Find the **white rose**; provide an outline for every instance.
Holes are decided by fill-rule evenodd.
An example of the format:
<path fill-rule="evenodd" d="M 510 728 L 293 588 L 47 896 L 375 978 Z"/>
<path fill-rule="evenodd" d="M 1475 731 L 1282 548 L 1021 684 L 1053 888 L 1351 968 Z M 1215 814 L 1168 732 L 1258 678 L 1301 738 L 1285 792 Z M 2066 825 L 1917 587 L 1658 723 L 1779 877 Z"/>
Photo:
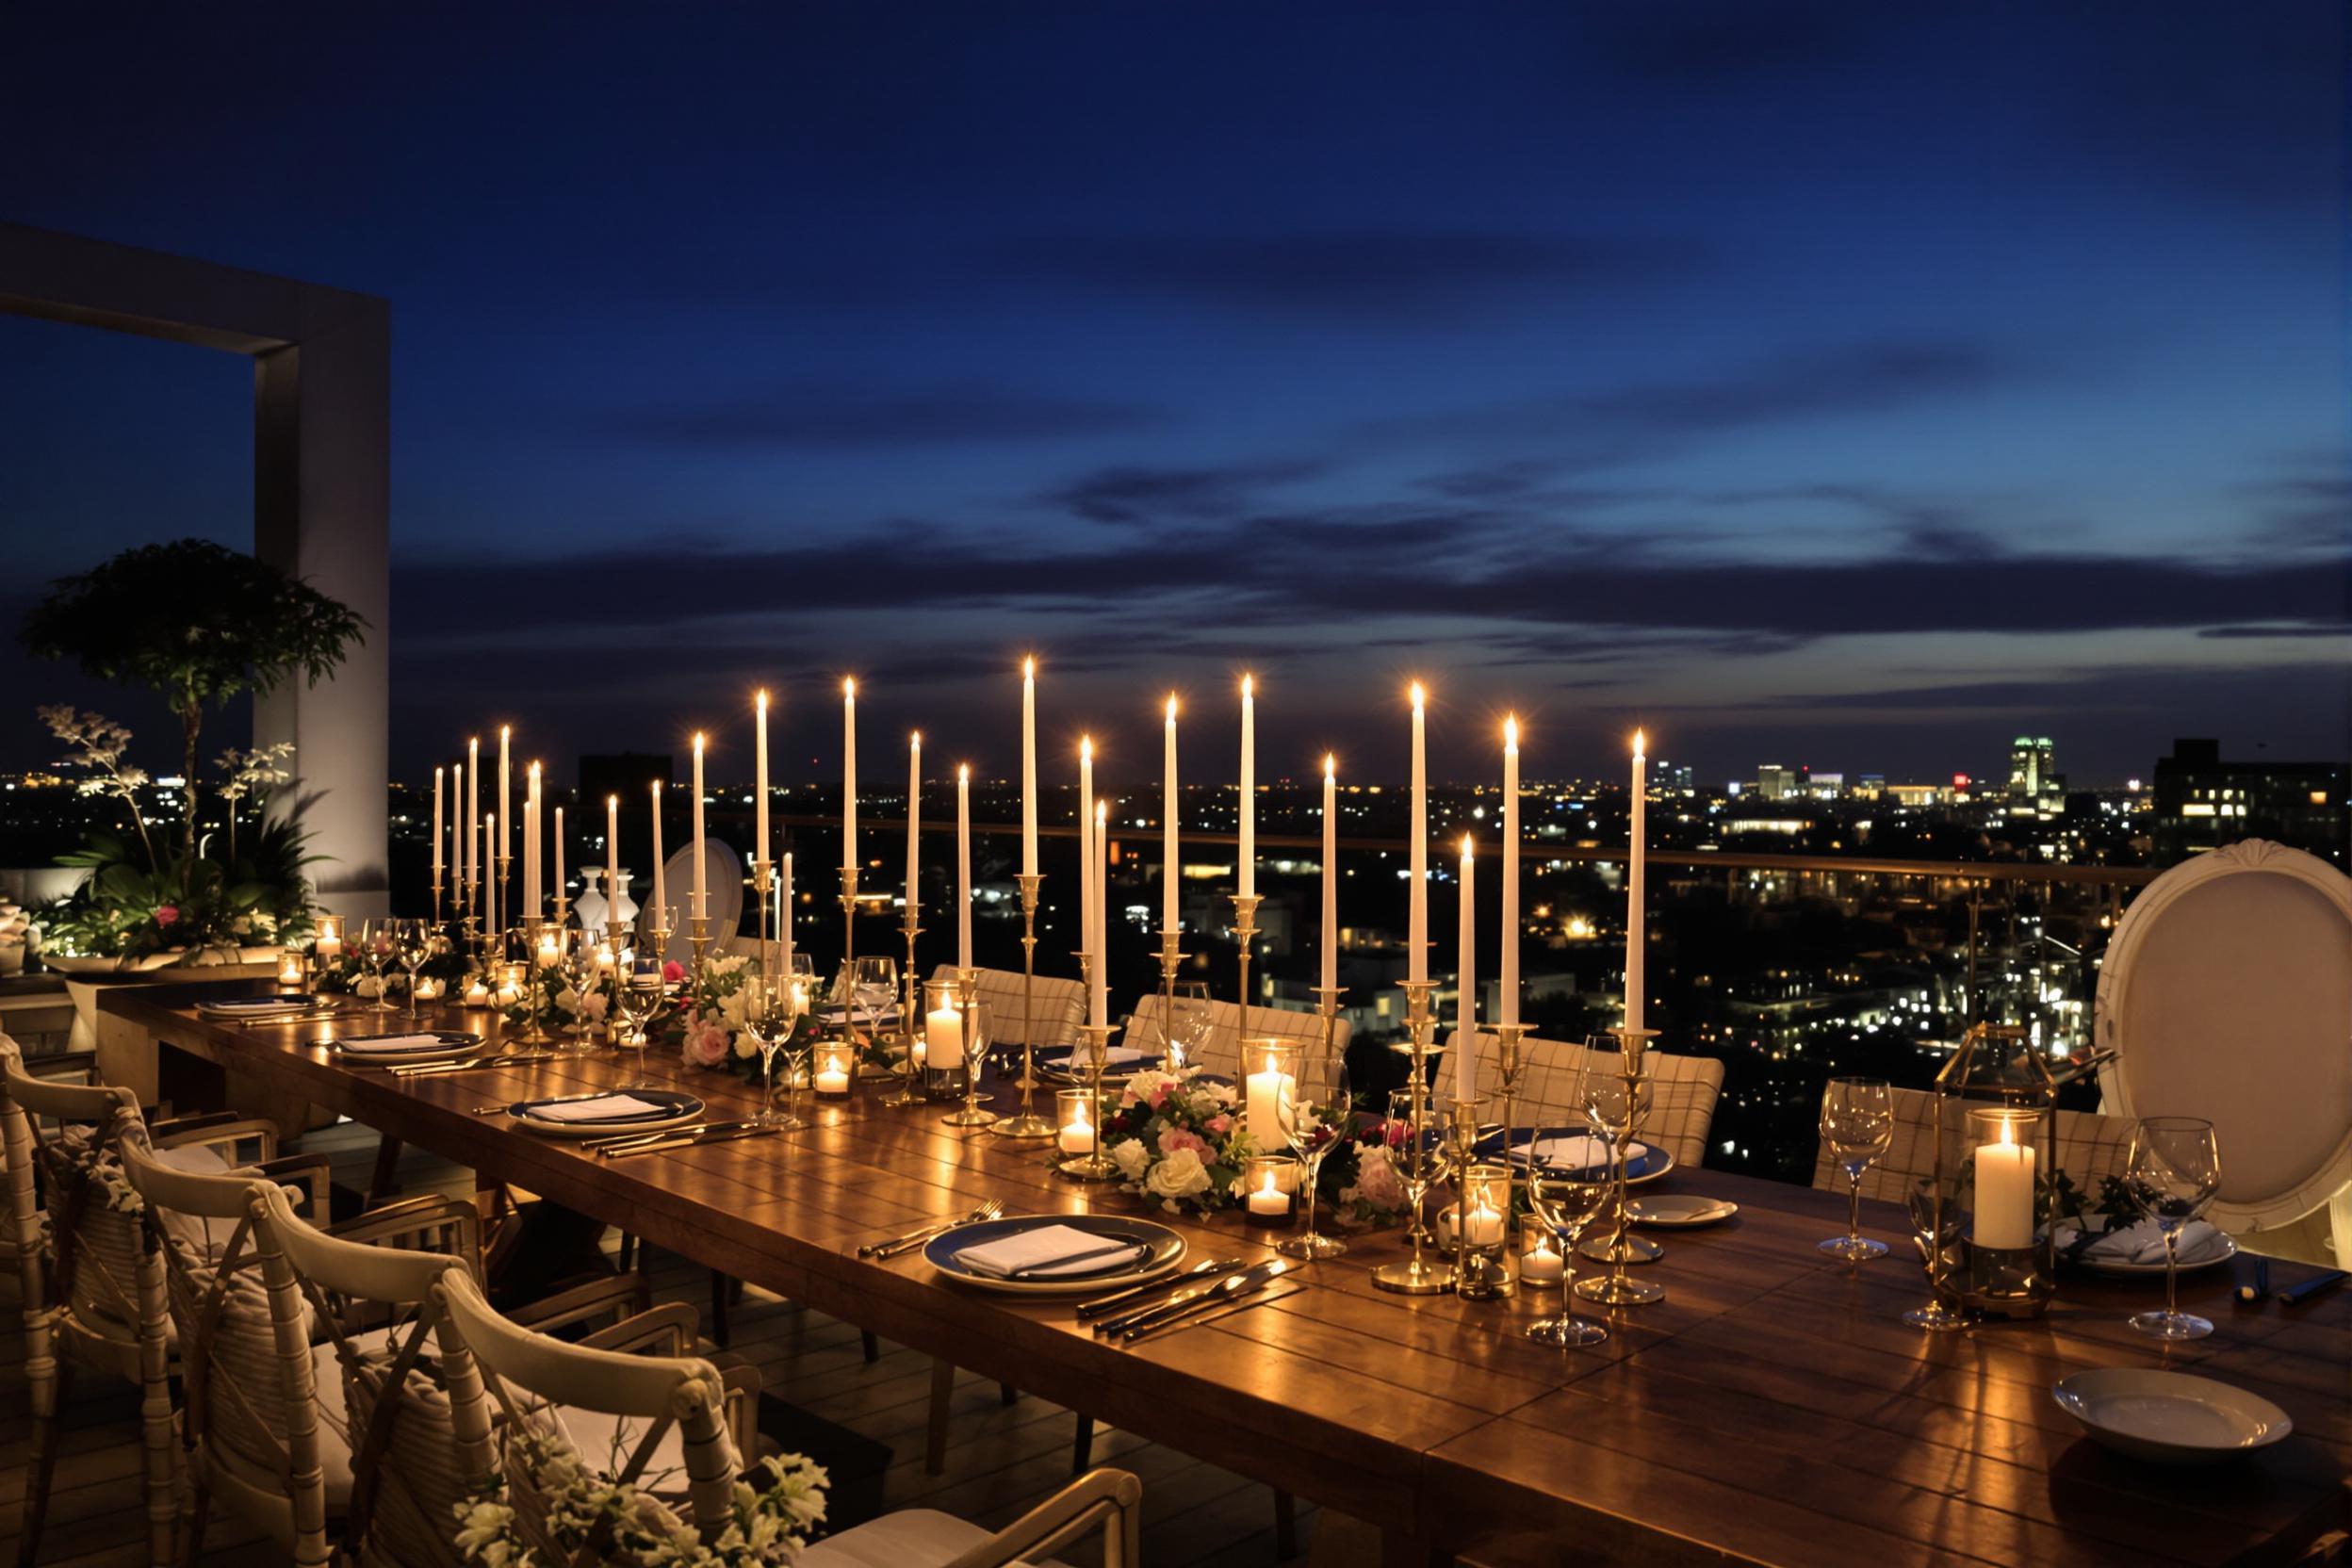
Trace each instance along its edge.
<path fill-rule="evenodd" d="M 353 989 L 356 996 L 367 998 L 374 998 L 380 995 L 384 986 L 373 976 L 363 976 L 355 984 Z"/>
<path fill-rule="evenodd" d="M 738 1058 L 750 1059 L 758 1054 L 759 1047 L 757 1039 L 749 1032 L 740 1031 L 734 1034 L 732 1041 L 732 1051 Z"/>
<path fill-rule="evenodd" d="M 734 1028 L 740 1030 L 747 1023 L 751 999 L 749 990 L 740 990 L 724 997 L 719 1004 L 719 1011 L 727 1023 Z"/>
<path fill-rule="evenodd" d="M 1205 1191 L 1211 1184 L 1210 1177 L 1197 1152 L 1187 1148 L 1179 1150 L 1164 1158 L 1152 1168 L 1145 1181 L 1145 1190 L 1152 1196 L 1170 1200 L 1182 1199 Z"/>
<path fill-rule="evenodd" d="M 1140 1140 L 1129 1138 L 1113 1145 L 1108 1152 L 1112 1159 L 1129 1182 L 1140 1180 L 1149 1162 L 1148 1152 Z"/>

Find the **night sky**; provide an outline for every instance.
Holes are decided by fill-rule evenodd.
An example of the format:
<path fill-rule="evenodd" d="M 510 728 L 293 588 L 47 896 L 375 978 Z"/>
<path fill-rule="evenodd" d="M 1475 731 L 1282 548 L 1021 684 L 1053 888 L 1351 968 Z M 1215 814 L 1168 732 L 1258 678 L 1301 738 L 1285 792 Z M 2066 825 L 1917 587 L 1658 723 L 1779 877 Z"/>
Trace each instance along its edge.
<path fill-rule="evenodd" d="M 1493 770 L 1489 722 L 1509 706 L 1529 719 L 1531 774 L 1612 767 L 1634 723 L 1716 780 L 1773 761 L 1903 777 L 1999 770 L 2017 730 L 2050 734 L 2078 781 L 2142 776 L 2175 735 L 2219 735 L 2229 755 L 2341 758 L 2347 749 L 2346 37 L 2338 0 L 2099 6 L 954 5 L 467 8 L 27 8 L 0 63 L 0 216 L 383 294 L 395 309 L 394 757 L 411 777 L 504 718 L 535 754 L 673 746 L 696 723 L 747 773 L 748 689 L 778 690 L 788 777 L 830 773 L 838 748 L 838 676 L 858 675 L 874 777 L 908 724 L 995 773 L 1014 766 L 1018 655 L 1041 653 L 1046 743 L 1106 732 L 1116 776 L 1150 777 L 1161 694 L 1186 694 L 1188 768 L 1230 766 L 1234 675 L 1259 672 L 1262 770 L 1302 772 L 1331 744 L 1365 778 L 1402 776 L 1406 677 L 1436 686 L 1435 773 L 1467 779 Z M 134 543 L 194 533 L 251 546 L 251 370 L 235 356 L 0 317 L 0 611 L 12 627 L 38 583 Z M 34 702 L 72 696 L 163 727 L 9 648 L 0 656 L 0 766 L 48 760 Z"/>

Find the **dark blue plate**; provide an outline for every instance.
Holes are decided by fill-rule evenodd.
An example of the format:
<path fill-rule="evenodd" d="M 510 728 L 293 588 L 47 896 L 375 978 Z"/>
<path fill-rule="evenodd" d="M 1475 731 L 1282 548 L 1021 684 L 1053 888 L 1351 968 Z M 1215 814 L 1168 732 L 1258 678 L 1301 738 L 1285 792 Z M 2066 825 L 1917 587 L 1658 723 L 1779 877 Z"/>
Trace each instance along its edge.
<path fill-rule="evenodd" d="M 1638 1184 L 1665 1174 L 1674 1164 L 1672 1154 L 1657 1144 L 1637 1137 L 1643 1146 L 1642 1152 L 1629 1163 L 1627 1178 L 1628 1184 Z M 1514 1161 L 1524 1162 L 1526 1146 L 1537 1135 L 1538 1129 L 1520 1128 L 1513 1131 L 1511 1140 Z M 1498 1129 L 1483 1137 L 1478 1147 L 1481 1155 L 1491 1158 L 1500 1156 L 1503 1149 L 1502 1135 Z"/>
<path fill-rule="evenodd" d="M 274 1012 L 317 1004 L 320 999 L 312 993 L 276 993 L 266 996 L 210 1000 L 198 1003 L 198 1010 L 226 1013 L 257 1012 Z"/>
<path fill-rule="evenodd" d="M 1075 1080 L 1081 1075 L 1070 1060 L 1078 1050 L 1073 1045 L 1037 1046 L 1034 1052 L 1034 1060 L 1038 1070 L 1055 1077 Z M 1114 1046 L 1106 1055 L 1104 1073 L 1106 1078 L 1119 1078 L 1157 1066 L 1160 1058 L 1148 1051 L 1135 1054 L 1132 1059 L 1123 1059 L 1121 1054 L 1124 1048 Z"/>
<path fill-rule="evenodd" d="M 683 1125 L 702 1116 L 706 1104 L 700 1098 L 681 1091 L 647 1088 L 611 1089 L 514 1102 L 506 1108 L 509 1122 L 537 1133 L 558 1136 L 592 1136 L 616 1130 L 645 1129 L 653 1130 Z M 588 1121 L 559 1121 L 531 1114 L 537 1107 L 600 1098 L 623 1093 L 661 1108 L 656 1111 Z"/>
<path fill-rule="evenodd" d="M 1107 1292 L 1159 1277 L 1175 1267 L 1184 1255 L 1186 1243 L 1176 1232 L 1151 1220 L 1112 1215 L 1072 1214 L 1009 1217 L 954 1227 L 929 1241 L 923 1250 L 924 1260 L 946 1278 L 982 1289 L 1012 1294 L 1056 1295 Z M 1049 1225 L 1061 1225 L 1113 1239 L 1128 1240 L 1152 1248 L 1148 1255 L 1113 1270 L 1043 1280 L 1011 1281 L 982 1274 L 959 1265 L 954 1254 L 970 1248 Z"/>

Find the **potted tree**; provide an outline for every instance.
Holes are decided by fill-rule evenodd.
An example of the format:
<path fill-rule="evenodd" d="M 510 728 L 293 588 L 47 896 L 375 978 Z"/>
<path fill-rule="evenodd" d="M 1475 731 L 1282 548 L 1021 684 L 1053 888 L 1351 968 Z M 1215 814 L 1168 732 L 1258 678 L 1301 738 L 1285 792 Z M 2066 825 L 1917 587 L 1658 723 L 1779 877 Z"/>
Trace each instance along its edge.
<path fill-rule="evenodd" d="M 137 839 L 98 831 L 63 862 L 89 869 L 81 887 L 43 915 L 48 939 L 91 958 L 137 965 L 183 950 L 245 949 L 300 937 L 309 926 L 310 905 L 302 831 L 286 816 L 266 822 L 241 842 L 234 831 L 218 846 L 200 841 L 201 741 L 205 710 L 247 691 L 263 695 L 298 678 L 313 685 L 337 668 L 365 625 L 351 609 L 265 563 L 209 542 L 193 539 L 133 548 L 81 575 L 60 579 L 25 617 L 23 641 L 40 658 L 74 660 L 91 677 L 156 691 L 180 723 L 185 783 L 177 846 L 151 837 L 136 798 L 145 776 L 122 761 L 129 732 L 92 714 L 43 709 L 52 730 L 75 748 L 90 792 L 122 798 Z M 286 781 L 287 746 L 224 755 L 221 793 L 234 818 L 251 797 L 257 805 L 270 784 Z"/>

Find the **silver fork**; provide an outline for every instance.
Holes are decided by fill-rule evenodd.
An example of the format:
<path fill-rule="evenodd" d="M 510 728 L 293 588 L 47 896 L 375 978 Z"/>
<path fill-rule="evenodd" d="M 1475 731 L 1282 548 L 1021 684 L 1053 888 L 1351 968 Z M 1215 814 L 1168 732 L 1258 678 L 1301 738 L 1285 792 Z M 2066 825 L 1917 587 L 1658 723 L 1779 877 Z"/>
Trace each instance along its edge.
<path fill-rule="evenodd" d="M 983 1222 L 1000 1217 L 1004 1207 L 1003 1200 L 991 1199 L 979 1205 L 967 1216 L 941 1221 L 903 1236 L 880 1243 L 865 1244 L 857 1250 L 860 1258 L 886 1259 L 916 1247 L 958 1225 Z"/>

